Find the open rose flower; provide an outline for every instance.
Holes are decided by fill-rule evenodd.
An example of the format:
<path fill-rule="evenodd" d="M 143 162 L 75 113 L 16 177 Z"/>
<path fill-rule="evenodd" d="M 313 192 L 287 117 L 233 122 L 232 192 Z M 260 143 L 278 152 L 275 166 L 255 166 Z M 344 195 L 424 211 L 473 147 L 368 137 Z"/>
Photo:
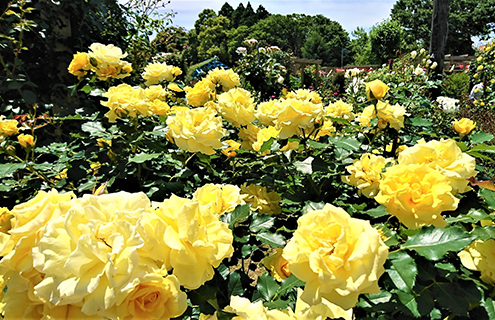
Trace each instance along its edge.
<path fill-rule="evenodd" d="M 458 253 L 460 259 L 462 264 L 467 268 L 471 270 L 481 272 L 481 280 L 488 284 L 493 286 L 495 283 L 495 239 L 489 239 L 485 241 L 480 240 L 476 240 L 465 248 L 465 249 Z"/>
<path fill-rule="evenodd" d="M 383 242 L 379 232 L 370 225 L 369 221 L 353 218 L 344 210 L 327 203 L 322 209 L 309 212 L 298 219 L 298 226 L 291 239 L 284 249 L 283 256 L 289 263 L 289 270 L 297 277 L 307 283 L 301 296 L 305 303 L 312 305 L 321 303 L 323 298 L 336 305 L 346 310 L 352 308 L 357 302 L 360 293 L 379 293 L 378 279 L 384 272 L 384 264 L 388 255 L 388 248 Z"/>

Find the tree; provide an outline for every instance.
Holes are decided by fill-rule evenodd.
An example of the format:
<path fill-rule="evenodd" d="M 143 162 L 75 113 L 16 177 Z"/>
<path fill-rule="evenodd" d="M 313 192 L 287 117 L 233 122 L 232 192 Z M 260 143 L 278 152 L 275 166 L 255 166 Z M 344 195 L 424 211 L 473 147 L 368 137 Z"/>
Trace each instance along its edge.
<path fill-rule="evenodd" d="M 214 10 L 210 9 L 204 9 L 203 11 L 198 14 L 198 19 L 195 21 L 194 26 L 194 27 L 198 32 L 199 33 L 200 28 L 205 24 L 208 19 L 212 18 L 217 17 L 217 15 Z"/>
<path fill-rule="evenodd" d="M 237 28 L 240 24 L 241 26 L 241 22 L 244 16 L 245 7 L 244 6 L 241 2 L 232 14 L 231 23 L 231 27 L 233 28 Z"/>
<path fill-rule="evenodd" d="M 245 8 L 242 18 L 239 25 L 251 26 L 256 23 L 256 15 L 249 1 Z"/>
<path fill-rule="evenodd" d="M 365 29 L 361 27 L 357 27 L 351 34 L 351 39 L 348 51 L 348 55 L 350 60 L 355 65 L 369 65 L 374 63 L 371 53 L 371 47 L 368 34 Z"/>
<path fill-rule="evenodd" d="M 369 34 L 369 38 L 372 57 L 375 63 L 382 64 L 388 62 L 389 59 L 399 56 L 404 46 L 404 31 L 399 22 L 391 19 L 387 19 L 373 26 Z"/>
<path fill-rule="evenodd" d="M 158 33 L 152 42 L 152 44 L 158 52 L 164 52 L 177 53 L 182 51 L 184 47 L 187 43 L 187 34 L 185 28 L 171 26 Z"/>
<path fill-rule="evenodd" d="M 257 9 L 256 12 L 256 20 L 258 21 L 266 18 L 270 16 L 270 13 L 260 4 Z"/>
<path fill-rule="evenodd" d="M 229 19 L 230 20 L 232 19 L 232 15 L 234 11 L 233 7 L 227 2 L 225 2 L 218 13 L 219 17 L 221 15 Z"/>
<path fill-rule="evenodd" d="M 318 59 L 322 59 L 323 61 L 327 61 L 331 60 L 331 49 L 328 44 L 320 33 L 313 29 L 309 33 L 303 46 L 301 50 L 303 58 Z"/>
<path fill-rule="evenodd" d="M 448 23 L 449 27 L 445 48 L 445 52 L 457 55 L 462 54 L 474 54 L 472 37 L 479 36 L 486 36 L 495 30 L 495 0 L 452 0 L 450 4 L 450 11 Z M 433 9 L 433 1 L 429 0 L 398 0 L 392 9 L 391 19 L 399 21 L 406 31 L 407 36 L 406 42 L 414 47 L 429 47 L 431 21 Z"/>
<path fill-rule="evenodd" d="M 216 55 L 221 60 L 225 61 L 229 60 L 227 45 L 227 33 L 229 29 L 228 27 L 230 22 L 225 16 L 217 16 L 208 19 L 200 28 L 197 39 L 198 39 L 198 61 L 209 59 Z"/>

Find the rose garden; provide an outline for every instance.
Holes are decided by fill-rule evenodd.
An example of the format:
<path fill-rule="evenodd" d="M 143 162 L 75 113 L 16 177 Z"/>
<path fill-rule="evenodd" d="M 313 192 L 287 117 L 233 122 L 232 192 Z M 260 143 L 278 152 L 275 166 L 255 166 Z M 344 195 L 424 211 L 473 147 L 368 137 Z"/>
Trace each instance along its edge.
<path fill-rule="evenodd" d="M 319 319 L 495 319 L 495 165 L 494 161 L 495 41 L 487 39 L 465 65 L 442 69 L 426 48 L 409 47 L 383 65 L 322 70 L 309 65 L 295 68 L 293 51 L 260 38 L 238 37 L 231 67 L 188 63 L 185 52 L 193 50 L 190 42 L 182 53 L 160 52 L 148 33 L 128 31 L 120 43 L 110 35 L 123 26 L 103 24 L 105 32 L 88 33 L 70 54 L 60 72 L 47 72 L 37 47 L 54 41 L 41 27 L 51 13 L 42 2 L 10 1 L 0 17 L 3 34 L 1 45 L 0 120 L 0 190 L 3 202 L 0 212 L 0 314 L 7 319 Z M 164 20 L 154 20 L 138 7 L 127 7 L 129 23 L 146 31 L 163 25 Z M 101 9 L 86 6 L 72 1 L 73 10 L 82 6 L 95 22 Z M 44 83 L 41 79 L 70 79 Z M 51 4 L 53 11 L 65 4 Z"/>

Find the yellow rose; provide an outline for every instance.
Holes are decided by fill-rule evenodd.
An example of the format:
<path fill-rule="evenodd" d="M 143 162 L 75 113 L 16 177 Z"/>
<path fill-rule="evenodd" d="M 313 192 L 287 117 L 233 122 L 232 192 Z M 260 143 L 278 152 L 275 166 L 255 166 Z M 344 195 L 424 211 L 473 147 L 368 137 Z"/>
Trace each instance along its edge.
<path fill-rule="evenodd" d="M 104 45 L 99 43 L 93 43 L 89 48 L 91 52 L 89 53 L 89 57 L 96 59 L 98 63 L 98 68 L 102 65 L 108 65 L 119 64 L 122 58 L 124 58 L 128 55 L 125 53 L 123 54 L 121 49 L 117 47 L 112 44 L 108 45 Z"/>
<path fill-rule="evenodd" d="M 257 132 L 257 134 L 256 141 L 253 142 L 252 147 L 254 151 L 260 151 L 263 144 L 268 141 L 272 138 L 276 138 L 279 134 L 281 130 L 274 128 L 276 127 L 269 127 L 261 129 Z M 262 155 L 269 154 L 270 150 L 266 150 Z"/>
<path fill-rule="evenodd" d="M 248 124 L 246 127 L 242 127 L 239 131 L 238 136 L 243 140 L 241 145 L 243 149 L 254 151 L 253 146 L 253 145 L 257 140 L 258 132 L 262 129 L 252 124 Z"/>
<path fill-rule="evenodd" d="M 444 227 L 446 222 L 441 214 L 444 211 L 451 211 L 456 210 L 459 200 L 452 193 L 452 187 L 448 178 L 439 172 L 433 169 L 423 162 L 422 164 L 400 164 L 387 169 L 380 184 L 380 191 L 374 199 L 379 203 L 385 205 L 386 209 L 388 213 L 397 217 L 407 228 L 416 229 L 426 225 L 433 225 L 437 227 Z"/>
<path fill-rule="evenodd" d="M 73 58 L 69 65 L 68 70 L 68 72 L 80 78 L 86 75 L 87 73 L 86 69 L 87 70 L 90 66 L 89 57 L 87 53 L 79 52 L 77 52 L 77 53 L 73 55 Z"/>
<path fill-rule="evenodd" d="M 370 106 L 366 106 L 360 114 L 358 114 L 357 119 L 361 127 L 371 127 L 371 120 L 375 118 L 376 118 L 375 106 L 373 105 L 368 105 Z"/>
<path fill-rule="evenodd" d="M 398 161 L 399 164 L 420 164 L 424 163 L 446 176 L 450 181 L 452 188 L 453 195 L 466 192 L 472 189 L 468 185 L 468 179 L 476 175 L 477 171 L 475 170 L 476 162 L 474 158 L 467 154 L 462 152 L 453 139 L 449 139 L 433 140 L 427 143 L 422 139 L 414 146 L 406 149 L 399 154 Z"/>
<path fill-rule="evenodd" d="M 317 141 L 319 141 L 320 137 L 327 136 L 334 136 L 336 131 L 336 129 L 333 122 L 329 119 L 325 119 L 322 126 L 320 126 L 316 132 L 310 137 L 313 139 Z"/>
<path fill-rule="evenodd" d="M 212 213 L 208 207 L 200 205 L 198 201 L 174 196 L 157 205 L 156 215 L 167 224 L 161 240 L 170 248 L 170 260 L 168 264 L 173 268 L 173 274 L 178 278 L 181 285 L 189 289 L 197 289 L 207 281 L 213 279 L 214 269 L 219 266 L 223 259 L 230 257 L 234 251 L 232 246 L 233 238 L 232 232 L 226 223 L 222 222 Z"/>
<path fill-rule="evenodd" d="M 7 119 L 5 120 L 3 116 L 0 116 L 0 134 L 4 135 L 9 136 L 17 134 L 19 130 L 17 126 L 18 125 L 18 121 L 13 119 Z"/>
<path fill-rule="evenodd" d="M 321 97 L 317 92 L 308 90 L 309 89 L 298 89 L 298 90 L 291 92 L 287 93 L 286 99 L 294 99 L 306 101 L 311 102 L 317 104 L 321 103 L 322 101 Z"/>
<path fill-rule="evenodd" d="M 215 110 L 208 108 L 197 108 L 195 109 L 180 110 L 176 111 L 175 116 L 168 117 L 166 122 L 169 129 L 167 136 L 170 139 L 181 149 L 191 152 L 200 152 L 209 155 L 215 154 L 215 150 L 223 146 L 221 140 L 227 131 L 222 126 L 222 122 L 221 118 L 217 116 Z"/>
<path fill-rule="evenodd" d="M 268 100 L 270 101 L 259 103 L 255 111 L 255 116 L 263 125 L 268 126 L 273 126 L 275 119 L 277 119 L 278 115 L 283 109 L 282 104 L 277 100 Z"/>
<path fill-rule="evenodd" d="M 200 107 L 205 104 L 215 96 L 215 84 L 206 78 L 202 79 L 195 84 L 193 88 L 186 88 L 186 98 L 188 104 L 194 107 Z"/>
<path fill-rule="evenodd" d="M 193 195 L 193 199 L 198 201 L 201 205 L 205 205 L 209 207 L 213 214 L 219 216 L 224 213 L 233 211 L 238 205 L 244 204 L 243 198 L 240 193 L 240 188 L 236 186 L 227 184 L 207 184 L 197 189 Z"/>
<path fill-rule="evenodd" d="M 389 89 L 389 87 L 379 79 L 377 79 L 365 84 L 366 85 L 366 92 L 368 100 L 370 100 L 374 98 L 376 99 L 380 99 L 384 97 L 387 93 Z"/>
<path fill-rule="evenodd" d="M 275 191 L 269 192 L 267 191 L 266 187 L 263 187 L 255 185 L 247 185 L 245 184 L 241 186 L 241 193 L 247 196 L 243 199 L 247 204 L 251 204 L 251 210 L 256 211 L 259 213 L 270 214 L 268 215 L 278 214 L 282 212 L 280 205 L 281 198 Z"/>
<path fill-rule="evenodd" d="M 127 116 L 133 118 L 138 115 L 149 116 L 152 114 L 144 90 L 141 88 L 135 88 L 125 84 L 120 84 L 120 85 L 109 88 L 108 92 L 104 93 L 103 96 L 109 99 L 106 101 L 101 101 L 101 105 L 108 107 L 110 110 L 105 115 L 109 120 L 109 122 L 116 122 L 116 119 Z"/>
<path fill-rule="evenodd" d="M 167 101 L 166 100 L 169 94 L 168 93 L 161 85 L 153 85 L 149 87 L 144 89 L 144 93 L 146 97 L 149 101 L 153 101 L 158 99 L 163 101 Z"/>
<path fill-rule="evenodd" d="M 167 102 L 162 101 L 162 100 L 157 99 L 150 103 L 150 110 L 155 114 L 159 116 L 167 116 L 169 113 L 171 108 L 170 107 Z"/>
<path fill-rule="evenodd" d="M 167 319 L 175 318 L 183 314 L 187 308 L 187 295 L 180 290 L 180 285 L 178 280 L 174 275 L 169 275 L 164 277 L 158 274 L 148 274 L 143 277 L 130 291 L 122 302 L 117 302 L 115 309 L 104 313 L 109 319 L 118 315 L 120 319 L 125 319 L 129 317 L 133 319 Z"/>
<path fill-rule="evenodd" d="M 308 101 L 295 99 L 286 99 L 281 102 L 281 110 L 274 121 L 276 127 L 281 130 L 279 137 L 281 139 L 286 139 L 291 137 L 296 134 L 299 135 L 303 133 L 308 134 L 311 132 L 314 127 L 315 122 L 322 116 L 323 110 L 322 104 L 316 104 Z"/>
<path fill-rule="evenodd" d="M 388 125 L 398 131 L 404 126 L 404 116 L 406 112 L 405 108 L 397 104 L 393 105 L 389 104 L 388 101 L 384 102 L 380 100 L 376 106 L 377 116 L 379 120 L 378 125 L 382 130 Z"/>
<path fill-rule="evenodd" d="M 481 280 L 490 285 L 495 285 L 495 239 L 489 239 L 485 241 L 476 240 L 459 253 L 458 254 L 462 264 L 468 269 L 481 272 Z"/>
<path fill-rule="evenodd" d="M 230 300 L 230 304 L 224 309 L 227 312 L 236 314 L 237 315 L 230 320 L 250 320 L 254 319 L 258 320 L 268 320 L 266 315 L 267 309 L 263 306 L 263 302 L 260 300 L 254 303 L 252 303 L 249 299 L 237 296 L 232 296 Z"/>
<path fill-rule="evenodd" d="M 120 70 L 118 67 L 119 66 L 107 65 L 109 66 L 104 66 L 99 68 L 96 70 L 96 74 L 99 80 L 103 80 L 104 81 L 109 79 L 110 78 L 116 78 Z"/>
<path fill-rule="evenodd" d="M 230 157 L 234 157 L 237 155 L 236 150 L 240 150 L 239 149 L 241 145 L 240 143 L 233 140 L 225 140 L 224 143 L 228 145 L 228 147 L 221 150 L 222 153 L 226 156 L 230 158 Z"/>
<path fill-rule="evenodd" d="M 248 91 L 240 88 L 235 88 L 218 96 L 218 102 L 219 112 L 224 119 L 237 127 L 248 125 L 255 120 L 254 111 L 255 106 L 254 99 Z"/>
<path fill-rule="evenodd" d="M 328 301 L 328 300 L 323 297 L 321 303 L 315 305 L 311 305 L 307 303 L 301 299 L 302 289 L 298 288 L 295 312 L 296 317 L 295 320 L 321 320 L 343 318 L 346 320 L 353 320 L 353 313 L 352 309 L 345 310 L 339 306 Z"/>
<path fill-rule="evenodd" d="M 208 72 L 207 77 L 210 81 L 218 85 L 222 85 L 222 90 L 226 92 L 236 87 L 240 86 L 240 82 L 239 75 L 231 69 L 224 70 L 224 69 L 215 68 L 215 69 Z"/>
<path fill-rule="evenodd" d="M 167 89 L 168 89 L 175 92 L 182 92 L 185 91 L 181 88 L 175 83 L 172 83 L 172 82 L 167 85 Z"/>
<path fill-rule="evenodd" d="M 289 270 L 297 277 L 307 283 L 300 298 L 307 304 L 312 305 L 321 303 L 323 298 L 336 305 L 346 310 L 352 308 L 357 302 L 360 293 L 379 293 L 378 279 L 384 272 L 384 264 L 388 255 L 388 248 L 383 242 L 379 232 L 370 225 L 369 221 L 353 218 L 344 210 L 327 203 L 322 209 L 309 212 L 298 219 L 298 226 L 291 239 L 283 250 L 283 256 L 289 263 Z"/>
<path fill-rule="evenodd" d="M 282 253 L 283 249 L 281 248 L 277 248 L 275 253 L 263 259 L 263 263 L 266 268 L 270 271 L 270 275 L 278 281 L 280 282 L 284 279 L 288 278 L 291 274 L 290 269 L 289 271 L 288 261 L 282 257 Z"/>
<path fill-rule="evenodd" d="M 346 169 L 350 175 L 348 176 L 342 176 L 342 181 L 350 185 L 352 185 L 358 188 L 358 194 L 369 198 L 373 198 L 378 194 L 382 171 L 388 163 L 392 161 L 391 159 L 387 159 L 381 156 L 378 156 L 368 153 L 362 155 L 360 159 L 354 160 L 352 165 L 346 166 Z"/>
<path fill-rule="evenodd" d="M 351 121 L 356 117 L 353 113 L 353 109 L 352 105 L 346 103 L 341 100 L 339 100 L 334 103 L 329 104 L 325 109 L 325 116 L 328 117 L 334 118 L 345 119 Z"/>
<path fill-rule="evenodd" d="M 301 152 L 303 147 L 302 147 L 298 141 L 288 141 L 286 145 L 279 150 L 282 152 L 288 151 L 290 150 L 294 150 L 300 152 Z"/>
<path fill-rule="evenodd" d="M 21 134 L 18 136 L 18 140 L 22 147 L 26 148 L 30 148 L 34 146 L 35 142 L 34 143 L 34 138 L 32 135 L 26 134 Z"/>
<path fill-rule="evenodd" d="M 475 122 L 467 118 L 461 118 L 463 119 L 453 121 L 452 123 L 455 130 L 457 132 L 462 136 L 467 135 L 473 131 L 476 126 Z"/>
<path fill-rule="evenodd" d="M 181 74 L 183 72 L 179 68 L 172 66 L 168 65 L 165 63 L 161 63 L 155 62 L 157 63 L 152 63 L 147 65 L 144 70 L 142 77 L 146 80 L 145 85 L 148 86 L 152 85 L 157 84 L 163 81 L 174 81 L 176 76 Z"/>
<path fill-rule="evenodd" d="M 484 67 L 482 66 L 484 65 L 480 65 L 477 67 L 477 71 L 482 71 Z"/>

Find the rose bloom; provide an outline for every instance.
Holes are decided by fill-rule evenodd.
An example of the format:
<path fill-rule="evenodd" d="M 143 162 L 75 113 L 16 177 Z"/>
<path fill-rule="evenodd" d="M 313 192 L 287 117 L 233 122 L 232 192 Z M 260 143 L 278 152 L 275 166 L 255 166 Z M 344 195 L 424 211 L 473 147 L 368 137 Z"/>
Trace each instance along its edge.
<path fill-rule="evenodd" d="M 77 53 L 73 55 L 73 58 L 69 65 L 68 70 L 68 72 L 80 78 L 86 75 L 87 73 L 86 69 L 90 69 L 89 55 L 87 53 L 81 52 L 77 52 Z"/>
<path fill-rule="evenodd" d="M 314 127 L 315 122 L 322 116 L 323 112 L 322 104 L 317 104 L 307 101 L 295 99 L 286 99 L 281 102 L 281 111 L 279 112 L 277 117 L 274 121 L 277 128 L 281 130 L 279 137 L 281 139 L 286 139 L 291 137 L 296 134 L 299 135 L 303 133 L 308 134 L 311 132 Z"/>
<path fill-rule="evenodd" d="M 151 110 L 153 114 L 155 114 L 159 116 L 166 116 L 168 115 L 170 111 L 170 107 L 167 102 L 162 101 L 162 100 L 157 99 L 150 103 L 150 110 Z"/>
<path fill-rule="evenodd" d="M 142 73 L 142 77 L 146 80 L 145 85 L 148 86 L 152 85 L 157 84 L 163 81 L 171 81 L 175 80 L 175 77 L 183 73 L 178 67 L 170 66 L 165 63 L 161 63 L 157 62 L 153 63 L 147 65 Z"/>
<path fill-rule="evenodd" d="M 203 78 L 195 84 L 193 88 L 186 88 L 186 98 L 188 104 L 194 107 L 201 107 L 209 101 L 215 96 L 215 84 L 206 78 Z"/>
<path fill-rule="evenodd" d="M 166 226 L 161 239 L 170 249 L 169 261 L 164 264 L 173 268 L 173 274 L 178 278 L 181 285 L 189 289 L 197 289 L 207 281 L 212 279 L 214 274 L 213 268 L 217 268 L 224 259 L 230 257 L 234 251 L 232 246 L 233 238 L 232 231 L 228 228 L 228 224 L 220 221 L 208 206 L 201 205 L 198 201 L 173 196 L 162 203 L 156 203 L 156 214 L 160 220 L 164 221 Z"/>
<path fill-rule="evenodd" d="M 231 69 L 226 70 L 218 68 L 214 68 L 216 69 L 209 71 L 206 77 L 215 84 L 222 86 L 222 90 L 226 92 L 236 87 L 240 86 L 240 82 L 239 75 Z"/>
<path fill-rule="evenodd" d="M 266 313 L 268 309 L 263 306 L 263 302 L 260 300 L 254 303 L 252 303 L 249 299 L 237 296 L 232 296 L 230 300 L 230 304 L 226 307 L 225 307 L 224 311 L 236 314 L 231 320 L 268 320 Z"/>
<path fill-rule="evenodd" d="M 312 305 L 321 303 L 323 298 L 336 305 L 346 310 L 352 308 L 357 302 L 360 293 L 379 293 L 378 279 L 384 272 L 384 264 L 388 255 L 388 248 L 383 242 L 379 232 L 370 225 L 369 221 L 353 218 L 344 210 L 327 203 L 322 209 L 309 212 L 298 219 L 298 226 L 291 239 L 283 250 L 283 256 L 289 263 L 289 270 L 298 278 L 307 283 L 300 298 L 308 304 Z"/>
<path fill-rule="evenodd" d="M 138 87 L 136 88 L 126 84 L 120 84 L 120 85 L 109 88 L 108 92 L 104 93 L 103 96 L 109 99 L 106 101 L 101 101 L 101 105 L 108 107 L 110 110 L 105 115 L 109 120 L 109 122 L 116 122 L 116 119 L 128 116 L 133 118 L 138 115 L 151 116 L 151 111 L 149 108 L 149 104 L 143 89 Z"/>
<path fill-rule="evenodd" d="M 272 215 L 281 213 L 282 211 L 279 204 L 281 200 L 280 196 L 275 191 L 269 192 L 267 191 L 266 187 L 263 187 L 255 185 L 247 185 L 245 184 L 241 186 L 241 193 L 247 196 L 243 199 L 247 204 L 251 204 L 251 210 L 256 211 L 260 213 Z"/>
<path fill-rule="evenodd" d="M 180 149 L 192 152 L 200 152 L 209 155 L 215 154 L 215 150 L 223 146 L 221 140 L 227 131 L 222 126 L 222 120 L 212 108 L 197 108 L 195 109 L 179 110 L 172 116 L 168 117 L 166 122 L 169 129 L 166 136 L 177 145 Z"/>
<path fill-rule="evenodd" d="M 378 194 L 382 171 L 388 163 L 392 162 L 392 159 L 387 159 L 381 156 L 378 156 L 368 153 L 362 155 L 360 159 L 354 160 L 352 165 L 346 166 L 346 169 L 350 175 L 348 176 L 342 176 L 342 181 L 350 185 L 352 185 L 358 188 L 358 194 L 369 198 L 373 198 Z"/>
<path fill-rule="evenodd" d="M 22 147 L 27 148 L 31 148 L 35 144 L 33 136 L 28 134 L 21 134 L 18 136 L 18 140 Z"/>
<path fill-rule="evenodd" d="M 441 214 L 444 211 L 453 211 L 457 209 L 459 201 L 452 193 L 452 187 L 448 178 L 424 163 L 422 164 L 401 164 L 390 167 L 383 174 L 383 178 L 380 183 L 380 191 L 374 199 L 379 203 L 385 205 L 387 213 L 397 217 L 408 229 L 416 229 L 426 225 L 433 225 L 436 227 L 444 227 L 446 222 Z"/>
<path fill-rule="evenodd" d="M 161 85 L 153 85 L 144 89 L 144 92 L 146 97 L 149 101 L 153 101 L 157 99 L 164 101 L 166 101 L 169 94 Z"/>
<path fill-rule="evenodd" d="M 389 104 L 388 101 L 382 102 L 384 101 L 379 100 L 376 105 L 370 105 L 365 108 L 359 118 L 359 121 L 362 127 L 363 126 L 369 127 L 371 119 L 378 117 L 378 127 L 381 129 L 385 129 L 388 125 L 398 131 L 404 126 L 404 122 L 405 108 L 397 104 L 393 105 Z"/>
<path fill-rule="evenodd" d="M 297 297 L 295 309 L 295 313 L 294 320 L 318 320 L 335 319 L 342 318 L 346 320 L 353 320 L 353 309 L 345 310 L 337 305 L 330 302 L 324 298 L 321 299 L 321 303 L 317 304 L 309 304 L 304 301 L 301 297 L 303 290 L 298 287 L 297 293 Z M 285 320 L 288 318 L 277 318 L 277 320 Z"/>
<path fill-rule="evenodd" d="M 252 149 L 255 151 L 260 151 L 264 143 L 268 141 L 272 138 L 276 138 L 279 134 L 280 130 L 275 128 L 275 127 L 270 126 L 270 127 L 260 129 L 257 133 L 256 139 L 257 140 L 252 143 Z M 267 150 L 262 153 L 262 155 L 269 154 L 271 150 Z"/>
<path fill-rule="evenodd" d="M 452 123 L 455 130 L 458 133 L 462 136 L 467 135 L 473 131 L 476 126 L 475 122 L 467 118 L 461 118 L 463 119 L 453 121 Z"/>
<path fill-rule="evenodd" d="M 13 119 L 4 119 L 4 116 L 0 116 L 0 134 L 4 135 L 9 136 L 17 134 L 19 130 L 17 126 L 18 125 L 18 121 Z"/>
<path fill-rule="evenodd" d="M 282 253 L 283 249 L 281 248 L 277 248 L 275 253 L 263 259 L 263 265 L 270 271 L 270 275 L 278 281 L 280 282 L 284 279 L 288 278 L 291 274 L 290 269 L 289 271 L 288 261 L 282 257 Z"/>
<path fill-rule="evenodd" d="M 286 99 L 294 99 L 306 101 L 309 101 L 313 103 L 318 104 L 322 102 L 321 96 L 315 91 L 311 91 L 307 89 L 298 89 L 298 90 L 290 92 L 287 94 Z"/>
<path fill-rule="evenodd" d="M 355 118 L 355 116 L 352 111 L 353 111 L 353 109 L 352 105 L 346 103 L 341 100 L 339 100 L 334 103 L 330 103 L 324 110 L 326 117 L 345 119 L 351 121 Z"/>
<path fill-rule="evenodd" d="M 277 100 L 270 100 L 265 102 L 259 103 L 255 111 L 255 116 L 263 125 L 268 126 L 273 126 L 274 122 L 277 118 L 279 114 L 284 108 L 281 102 Z"/>
<path fill-rule="evenodd" d="M 245 127 L 242 127 L 239 131 L 238 136 L 243 140 L 241 144 L 242 148 L 248 150 L 255 151 L 253 148 L 253 144 L 257 141 L 258 133 L 262 129 L 253 124 L 249 124 Z"/>
<path fill-rule="evenodd" d="M 93 43 L 89 48 L 91 52 L 89 52 L 89 57 L 96 59 L 99 67 L 102 65 L 108 65 L 119 64 L 121 61 L 121 59 L 126 57 L 128 53 L 122 53 L 122 50 L 112 44 L 108 45 L 104 45 L 99 43 Z"/>
<path fill-rule="evenodd" d="M 241 88 L 234 88 L 218 96 L 218 106 L 219 112 L 225 120 L 237 127 L 248 125 L 255 120 L 254 111 L 255 106 L 254 99 L 248 91 Z"/>
<path fill-rule="evenodd" d="M 481 280 L 490 285 L 495 285 L 495 239 L 489 239 L 485 241 L 476 240 L 469 245 L 460 252 L 458 254 L 462 264 L 468 269 L 481 272 Z"/>
<path fill-rule="evenodd" d="M 236 150 L 240 150 L 239 149 L 241 145 L 240 143 L 233 140 L 225 140 L 224 143 L 228 145 L 228 147 L 221 150 L 222 153 L 226 156 L 230 158 L 233 157 L 235 157 L 237 154 Z"/>
<path fill-rule="evenodd" d="M 197 189 L 193 195 L 193 199 L 198 201 L 202 205 L 208 206 L 213 213 L 219 216 L 226 212 L 230 212 L 234 210 L 238 205 L 244 204 L 243 198 L 240 193 L 240 188 L 236 186 L 227 184 L 207 184 Z"/>
<path fill-rule="evenodd" d="M 452 188 L 452 193 L 454 194 L 467 192 L 472 189 L 468 185 L 468 179 L 477 175 L 475 168 L 476 164 L 475 158 L 461 151 L 454 140 L 449 139 L 433 140 L 427 143 L 422 139 L 417 141 L 417 144 L 400 152 L 398 159 L 398 164 L 420 164 L 424 163 L 446 176 L 450 181 Z"/>
<path fill-rule="evenodd" d="M 371 100 L 372 98 L 379 99 L 383 98 L 387 93 L 389 89 L 389 87 L 379 79 L 377 79 L 365 84 L 366 85 L 366 92 L 368 100 Z"/>

